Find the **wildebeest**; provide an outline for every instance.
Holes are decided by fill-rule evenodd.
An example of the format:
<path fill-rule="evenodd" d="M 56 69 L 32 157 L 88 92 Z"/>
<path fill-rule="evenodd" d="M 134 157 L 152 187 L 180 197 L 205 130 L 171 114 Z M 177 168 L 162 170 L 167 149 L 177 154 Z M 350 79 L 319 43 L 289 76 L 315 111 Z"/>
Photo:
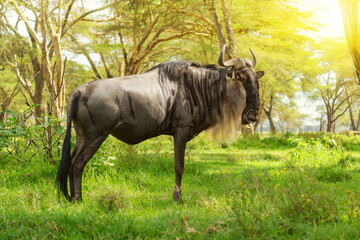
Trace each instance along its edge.
<path fill-rule="evenodd" d="M 69 96 L 67 111 L 67 128 L 63 147 L 62 156 L 57 175 L 58 187 L 69 201 L 82 201 L 81 189 L 82 175 L 85 166 L 109 134 L 128 144 L 136 144 L 153 137 L 161 135 L 171 135 L 174 139 L 175 171 L 175 187 L 172 200 L 182 202 L 181 191 L 181 181 L 184 170 L 184 158 L 186 143 L 205 129 L 212 129 L 215 135 L 228 135 L 239 129 L 242 124 L 246 124 L 256 121 L 259 108 L 259 79 L 264 75 L 263 71 L 256 72 L 252 69 L 256 66 L 256 56 L 250 48 L 253 62 L 246 58 L 236 58 L 224 61 L 225 45 L 221 50 L 218 60 L 219 67 L 212 65 L 204 66 L 184 61 L 174 61 L 162 63 L 142 74 L 108 79 L 93 80 L 75 89 Z M 76 144 L 70 156 L 71 121 L 73 121 L 76 134 Z M 70 194 L 69 196 L 67 182 L 68 176 L 70 181 Z"/>

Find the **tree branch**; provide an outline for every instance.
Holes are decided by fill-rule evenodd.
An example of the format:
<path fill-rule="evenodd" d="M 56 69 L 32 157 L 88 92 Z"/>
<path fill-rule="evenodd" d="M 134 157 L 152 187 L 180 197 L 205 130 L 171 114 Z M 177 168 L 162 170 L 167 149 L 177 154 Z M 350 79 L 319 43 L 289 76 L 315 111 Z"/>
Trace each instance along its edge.
<path fill-rule="evenodd" d="M 38 37 L 36 33 L 32 28 L 30 25 L 28 20 L 24 14 L 19 8 L 17 4 L 14 0 L 11 0 L 15 9 L 15 10 L 19 15 L 24 22 L 27 28 L 27 29 L 38 45 L 41 46 L 41 42 Z"/>
<path fill-rule="evenodd" d="M 69 4 L 66 12 L 65 15 L 63 23 L 61 27 L 61 36 L 63 36 L 63 34 L 65 27 L 68 22 L 69 15 L 73 6 L 73 5 L 75 1 L 76 0 L 71 0 L 70 4 Z"/>
<path fill-rule="evenodd" d="M 93 71 L 95 74 L 97 79 L 102 79 L 102 77 L 96 66 L 94 62 L 90 56 L 88 52 L 80 43 L 75 36 L 73 36 L 69 31 L 68 35 L 71 39 L 80 49 L 80 50 L 85 56 L 89 62 L 91 66 Z"/>
<path fill-rule="evenodd" d="M 124 43 L 122 34 L 119 30 L 118 34 L 120 39 L 121 44 L 123 45 L 122 50 L 123 54 L 123 58 L 126 66 L 128 65 L 128 56 L 127 52 L 125 48 L 125 43 Z"/>
<path fill-rule="evenodd" d="M 197 18 L 198 19 L 205 22 L 210 26 L 213 28 L 215 28 L 214 24 L 208 19 L 206 17 L 197 15 L 192 13 L 189 13 L 178 8 L 174 5 L 168 1 L 167 0 L 164 0 L 162 1 L 166 4 L 171 8 L 180 13 Z"/>
<path fill-rule="evenodd" d="M 142 38 L 138 44 L 137 47 L 137 49 L 138 53 L 141 49 L 141 48 L 148 37 L 149 37 L 152 30 L 158 21 L 159 19 L 159 15 L 158 13 L 155 17 L 154 21 L 152 21 L 150 25 L 149 24 L 145 33 L 144 33 Z"/>
<path fill-rule="evenodd" d="M 94 9 L 83 14 L 77 18 L 70 22 L 69 23 L 68 25 L 64 27 L 62 34 L 62 36 L 66 33 L 67 33 L 68 30 L 78 22 L 80 21 L 87 16 L 91 14 L 96 12 L 101 11 L 113 5 L 114 4 L 109 4 L 105 6 L 100 8 Z"/>
<path fill-rule="evenodd" d="M 345 113 L 348 109 L 348 107 L 346 107 L 346 109 L 334 119 L 332 120 L 331 121 L 331 125 L 333 123 L 340 117 L 344 114 L 345 114 Z"/>
<path fill-rule="evenodd" d="M 187 35 L 191 33 L 191 31 L 188 31 L 181 34 L 174 35 L 170 37 L 156 40 L 157 41 L 150 42 L 149 44 L 140 58 L 137 58 L 136 61 L 138 63 L 142 61 L 151 51 L 155 46 L 162 42 L 169 41 L 175 39 L 182 38 L 182 37 Z"/>
<path fill-rule="evenodd" d="M 347 102 L 347 98 L 343 99 L 337 106 L 337 107 L 334 108 L 334 112 L 336 112 L 340 107 L 343 103 L 345 103 L 346 100 Z"/>

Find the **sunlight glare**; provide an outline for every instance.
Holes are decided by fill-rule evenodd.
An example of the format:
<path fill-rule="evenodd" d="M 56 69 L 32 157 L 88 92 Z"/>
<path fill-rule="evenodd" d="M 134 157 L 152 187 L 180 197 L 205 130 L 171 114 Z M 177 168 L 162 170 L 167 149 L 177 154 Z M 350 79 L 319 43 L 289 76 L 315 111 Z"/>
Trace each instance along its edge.
<path fill-rule="evenodd" d="M 341 11 L 339 5 L 338 0 L 298 0 L 298 4 L 304 8 L 304 10 L 315 10 L 314 20 L 323 26 L 319 28 L 319 32 L 315 32 L 313 36 L 320 37 L 344 37 L 344 31 Z"/>

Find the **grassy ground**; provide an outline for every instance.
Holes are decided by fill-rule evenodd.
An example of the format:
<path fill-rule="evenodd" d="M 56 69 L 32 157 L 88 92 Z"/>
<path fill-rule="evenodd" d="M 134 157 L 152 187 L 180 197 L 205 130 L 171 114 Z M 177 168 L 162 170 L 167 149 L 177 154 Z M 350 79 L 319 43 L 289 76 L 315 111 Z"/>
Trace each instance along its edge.
<path fill-rule="evenodd" d="M 352 239 L 360 237 L 360 186 L 358 139 L 354 137 L 322 136 L 282 136 L 241 138 L 230 144 L 214 144 L 204 136 L 200 136 L 188 143 L 183 180 L 182 194 L 185 205 L 176 204 L 172 200 L 174 181 L 172 139 L 165 136 L 148 141 L 134 147 L 127 146 L 111 138 L 104 143 L 100 150 L 85 168 L 83 183 L 83 204 L 69 204 L 64 199 L 60 201 L 54 187 L 54 183 L 57 167 L 39 158 L 34 158 L 28 163 L 20 163 L 14 158 L 3 158 L 0 163 L 0 239 L 184 239 Z"/>

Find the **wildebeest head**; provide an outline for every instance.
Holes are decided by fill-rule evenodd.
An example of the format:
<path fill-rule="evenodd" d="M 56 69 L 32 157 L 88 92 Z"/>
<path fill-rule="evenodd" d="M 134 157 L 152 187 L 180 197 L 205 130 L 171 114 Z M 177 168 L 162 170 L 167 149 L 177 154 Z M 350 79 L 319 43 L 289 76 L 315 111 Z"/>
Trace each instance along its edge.
<path fill-rule="evenodd" d="M 225 51 L 226 45 L 224 45 L 221 50 L 218 60 L 218 64 L 221 66 L 229 68 L 228 69 L 227 77 L 231 78 L 231 79 L 240 81 L 243 85 L 245 89 L 246 93 L 246 106 L 242 114 L 242 124 L 248 124 L 257 121 L 260 103 L 259 94 L 259 79 L 264 75 L 264 71 L 260 71 L 256 72 L 253 70 L 256 66 L 257 60 L 255 53 L 249 48 L 252 55 L 253 61 L 246 58 L 235 58 L 225 61 L 224 60 Z"/>

